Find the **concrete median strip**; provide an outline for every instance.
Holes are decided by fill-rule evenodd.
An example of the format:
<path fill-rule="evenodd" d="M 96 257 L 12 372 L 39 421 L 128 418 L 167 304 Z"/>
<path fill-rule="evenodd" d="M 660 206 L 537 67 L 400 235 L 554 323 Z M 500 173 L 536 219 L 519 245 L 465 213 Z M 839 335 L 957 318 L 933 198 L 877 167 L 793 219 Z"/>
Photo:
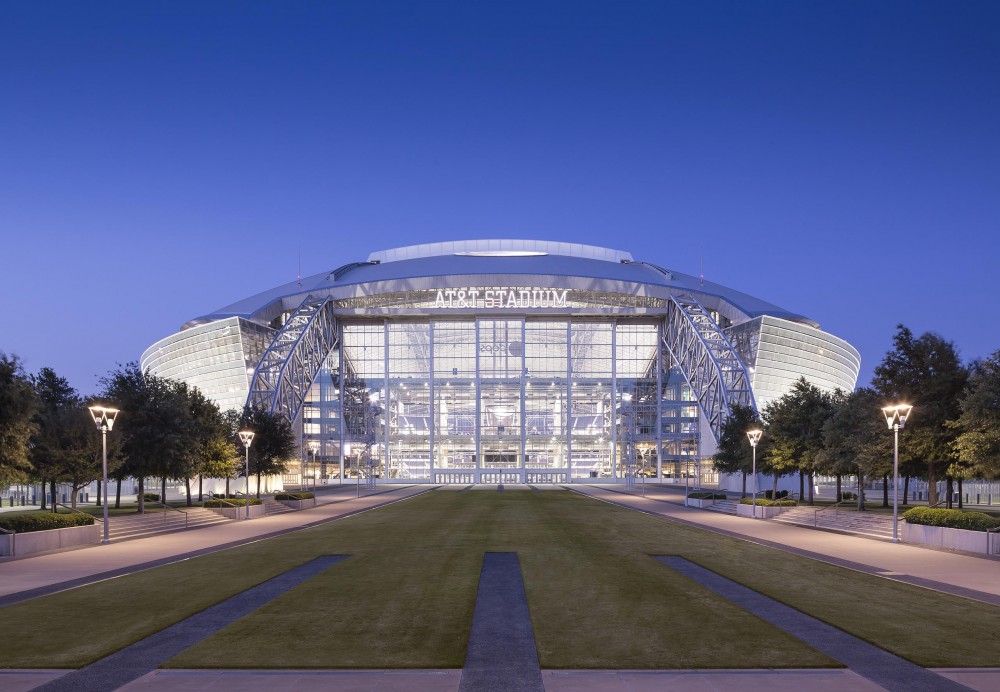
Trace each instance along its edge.
<path fill-rule="evenodd" d="M 825 623 L 687 560 L 677 556 L 658 556 L 656 560 L 669 567 L 844 664 L 852 671 L 891 692 L 933 692 L 966 691 L 971 689 L 903 659 Z"/>
<path fill-rule="evenodd" d="M 232 623 L 246 616 L 295 587 L 335 565 L 347 557 L 343 555 L 331 555 L 317 558 L 217 604 L 90 665 L 35 688 L 38 692 L 100 692 L 116 689 L 150 672 L 174 656 Z"/>
<path fill-rule="evenodd" d="M 459 692 L 481 692 L 518 690 L 522 692 L 543 692 L 544 689 L 519 561 L 516 553 L 499 553 L 487 552 L 484 556 L 466 657 Z"/>

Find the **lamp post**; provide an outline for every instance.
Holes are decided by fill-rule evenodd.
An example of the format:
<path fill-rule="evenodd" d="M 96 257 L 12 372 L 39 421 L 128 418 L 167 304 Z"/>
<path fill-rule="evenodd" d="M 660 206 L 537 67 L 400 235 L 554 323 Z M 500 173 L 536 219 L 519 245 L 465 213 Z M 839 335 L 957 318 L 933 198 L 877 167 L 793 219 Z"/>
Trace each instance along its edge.
<path fill-rule="evenodd" d="M 913 407 L 907 404 L 898 404 L 893 406 L 883 407 L 882 412 L 889 428 L 894 431 L 894 478 L 893 501 L 893 542 L 898 544 L 898 472 L 899 450 L 899 430 L 903 428 L 911 412 Z"/>
<path fill-rule="evenodd" d="M 96 425 L 102 436 L 102 465 L 103 487 L 102 493 L 104 530 L 102 544 L 109 544 L 108 501 L 107 446 L 106 440 L 108 432 L 112 430 L 114 422 L 119 410 L 100 406 L 90 406 L 89 409 Z"/>
<path fill-rule="evenodd" d="M 245 446 L 246 450 L 245 463 L 245 518 L 249 520 L 249 450 L 253 439 L 256 434 L 252 431 L 240 431 L 239 434 L 241 440 Z"/>
<path fill-rule="evenodd" d="M 316 492 L 316 476 L 319 465 L 317 461 L 317 454 L 319 446 L 318 442 L 314 440 L 309 440 L 309 450 L 312 455 L 312 467 L 313 491 Z"/>
<path fill-rule="evenodd" d="M 759 429 L 754 429 L 746 432 L 751 445 L 753 458 L 752 464 L 753 486 L 753 495 L 752 516 L 756 519 L 756 498 L 757 488 L 756 465 L 756 449 L 763 431 Z"/>

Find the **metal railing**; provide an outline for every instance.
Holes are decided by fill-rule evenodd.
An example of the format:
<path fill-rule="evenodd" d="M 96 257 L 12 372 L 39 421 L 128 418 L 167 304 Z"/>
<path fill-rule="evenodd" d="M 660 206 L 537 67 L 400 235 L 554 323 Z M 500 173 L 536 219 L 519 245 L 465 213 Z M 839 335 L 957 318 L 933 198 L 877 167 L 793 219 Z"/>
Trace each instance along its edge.
<path fill-rule="evenodd" d="M 851 500 L 839 500 L 839 501 L 830 506 L 821 508 L 814 510 L 814 527 L 818 527 L 818 518 L 820 513 L 831 510 L 838 511 L 840 506 L 846 502 L 854 502 Z"/>
<path fill-rule="evenodd" d="M 151 504 L 163 506 L 165 509 L 177 512 L 184 516 L 185 528 L 186 530 L 189 526 L 189 520 L 188 513 L 182 510 L 173 507 L 162 501 L 155 501 L 145 500 Z M 163 512 L 163 523 L 167 524 L 167 516 L 169 516 L 167 512 Z"/>

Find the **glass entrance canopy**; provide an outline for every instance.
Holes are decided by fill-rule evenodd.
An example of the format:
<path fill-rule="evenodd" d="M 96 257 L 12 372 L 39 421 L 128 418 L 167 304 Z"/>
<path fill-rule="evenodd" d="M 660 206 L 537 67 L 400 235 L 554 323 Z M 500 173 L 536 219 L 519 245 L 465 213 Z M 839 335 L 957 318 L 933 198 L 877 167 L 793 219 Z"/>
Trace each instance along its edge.
<path fill-rule="evenodd" d="M 699 454 L 699 415 L 694 396 L 662 345 L 661 323 L 650 320 L 507 319 L 491 318 L 437 320 L 343 321 L 339 350 L 332 351 L 307 395 L 302 420 L 303 444 L 318 448 L 316 457 L 326 478 L 352 478 L 373 459 L 378 476 L 390 479 L 444 483 L 506 482 L 553 483 L 583 479 L 620 479 L 626 474 L 675 479 L 683 476 Z"/>

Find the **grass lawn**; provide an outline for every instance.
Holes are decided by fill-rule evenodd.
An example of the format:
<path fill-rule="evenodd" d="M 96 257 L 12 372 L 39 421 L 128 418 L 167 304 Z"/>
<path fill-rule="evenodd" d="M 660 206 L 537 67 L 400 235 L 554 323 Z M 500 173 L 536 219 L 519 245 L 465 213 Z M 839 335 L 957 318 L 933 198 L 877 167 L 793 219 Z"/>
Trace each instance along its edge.
<path fill-rule="evenodd" d="M 559 491 L 455 492 L 446 489 L 312 529 L 1 609 L 0 620 L 11 635 L 0 649 L 0 667 L 75 667 L 96 659 L 236 593 L 323 553 L 353 556 L 178 656 L 169 667 L 363 667 L 460 667 L 463 663 L 483 551 L 518 551 L 542 667 L 546 668 L 741 668 L 834 666 L 835 662 L 651 559 L 652 555 L 681 555 L 925 666 L 990 666 L 1000 659 L 1000 609 L 861 574 Z"/>

